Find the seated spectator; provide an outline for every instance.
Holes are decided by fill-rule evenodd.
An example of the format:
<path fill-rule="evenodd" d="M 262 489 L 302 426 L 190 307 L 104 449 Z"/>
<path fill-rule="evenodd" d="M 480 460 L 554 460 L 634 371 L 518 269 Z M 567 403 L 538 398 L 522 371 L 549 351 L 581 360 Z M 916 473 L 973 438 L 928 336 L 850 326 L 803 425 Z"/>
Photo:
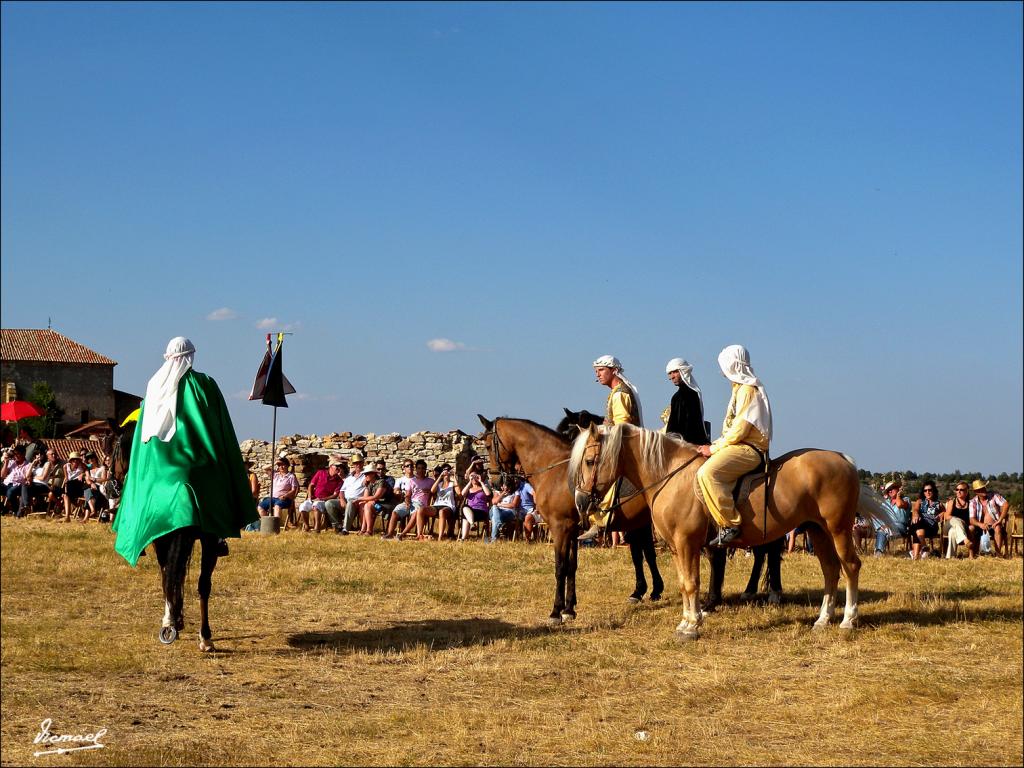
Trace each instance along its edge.
<path fill-rule="evenodd" d="M 377 503 L 375 508 L 376 514 L 380 515 L 382 527 L 382 531 L 386 531 L 392 512 L 398 500 L 395 494 L 396 479 L 388 474 L 385 459 L 376 459 L 374 465 L 378 473 L 379 478 L 385 483 L 386 487 L 381 500 Z"/>
<path fill-rule="evenodd" d="M 345 477 L 341 473 L 344 462 L 337 458 L 332 458 L 329 462 L 327 469 L 321 469 L 315 472 L 308 486 L 307 499 L 301 503 L 298 511 L 299 519 L 299 527 L 303 530 L 318 532 L 326 528 L 326 521 L 328 517 L 326 504 L 332 499 L 336 499 Z M 337 519 L 332 519 L 332 523 L 338 523 Z"/>
<path fill-rule="evenodd" d="M 483 472 L 482 459 L 478 465 L 479 469 L 474 469 L 472 462 L 466 473 L 467 481 L 460 491 L 463 502 L 462 511 L 463 519 L 460 540 L 465 541 L 473 524 L 482 522 L 486 523 L 489 519 L 489 512 L 493 491 L 488 482 L 487 477 Z"/>
<path fill-rule="evenodd" d="M 107 481 L 107 470 L 103 463 L 99 462 L 95 453 L 88 451 L 85 455 L 85 462 L 88 472 L 82 477 L 85 483 L 84 496 L 86 503 L 85 515 L 82 522 L 87 523 L 94 515 L 98 517 L 99 511 L 107 509 L 108 501 L 102 492 L 102 485 Z"/>
<path fill-rule="evenodd" d="M 889 509 L 896 522 L 895 526 L 882 525 L 876 530 L 875 556 L 880 556 L 885 553 L 890 538 L 894 536 L 902 537 L 907 535 L 910 515 L 910 502 L 908 498 L 899 494 L 902 489 L 902 481 L 897 478 L 888 482 L 884 487 L 885 498 L 884 503 Z"/>
<path fill-rule="evenodd" d="M 258 504 L 261 516 L 271 516 L 281 519 L 282 511 L 286 512 L 285 527 L 288 528 L 288 513 L 294 509 L 294 500 L 298 492 L 299 487 L 296 477 L 290 470 L 290 461 L 284 457 L 279 457 L 274 464 L 275 471 L 271 483 L 271 495 L 262 499 Z"/>
<path fill-rule="evenodd" d="M 520 509 L 522 518 L 524 539 L 529 542 L 534 540 L 534 530 L 537 524 L 543 520 L 536 508 L 533 487 L 525 475 L 520 464 L 516 461 L 515 470 L 518 475 L 524 478 L 519 488 L 520 500 Z"/>
<path fill-rule="evenodd" d="M 59 502 L 62 498 L 65 479 L 64 474 L 64 466 L 59 460 L 55 450 L 49 448 L 46 453 L 47 461 L 51 466 L 46 482 L 47 482 L 48 490 L 46 497 L 47 509 L 49 515 L 54 515 L 58 513 Z"/>
<path fill-rule="evenodd" d="M 259 503 L 262 497 L 260 483 L 258 475 L 253 469 L 253 462 L 245 459 L 244 463 L 248 484 L 250 488 L 254 506 L 259 510 Z M 244 531 L 260 531 L 260 521 L 257 520 L 245 526 Z"/>
<path fill-rule="evenodd" d="M 503 524 L 517 521 L 519 516 L 519 502 L 518 483 L 510 477 L 506 477 L 501 482 L 500 486 L 494 491 L 490 512 L 491 532 L 490 543 L 494 543 Z"/>
<path fill-rule="evenodd" d="M 437 538 L 440 542 L 450 527 L 454 534 L 454 526 L 457 504 L 457 489 L 451 466 L 447 463 L 436 468 L 434 481 L 431 488 L 432 503 L 418 510 L 416 526 L 418 539 L 424 538 L 423 533 L 427 518 L 439 518 Z"/>
<path fill-rule="evenodd" d="M 32 466 L 26 459 L 24 446 L 16 445 L 4 454 L 3 466 L 0 470 L 0 477 L 2 477 L 4 493 L 4 502 L 7 509 L 11 510 L 16 518 L 22 516 L 25 512 L 22 501 L 26 488 L 31 482 L 31 474 Z"/>
<path fill-rule="evenodd" d="M 106 473 L 106 481 L 101 484 L 101 491 L 107 502 L 107 509 L 99 513 L 99 521 L 104 523 L 112 522 L 115 514 L 119 505 L 121 493 L 121 483 L 114 477 L 113 466 L 113 458 L 109 453 L 103 461 L 103 463 Z"/>
<path fill-rule="evenodd" d="M 380 475 L 375 464 L 368 464 L 363 471 L 366 484 L 363 500 L 359 502 L 361 526 L 358 535 L 368 536 L 372 535 L 376 519 L 382 508 L 382 503 L 390 491 L 386 482 Z"/>
<path fill-rule="evenodd" d="M 25 487 L 21 502 L 21 506 L 25 509 L 31 509 L 35 500 L 41 498 L 46 499 L 50 491 L 50 479 L 57 466 L 56 456 L 54 450 L 48 449 L 43 452 L 36 454 L 34 459 L 29 462 L 31 466 L 30 481 Z"/>
<path fill-rule="evenodd" d="M 944 531 L 947 536 L 947 550 L 945 555 L 947 559 L 954 557 L 960 544 L 968 544 L 969 558 L 974 558 L 972 541 L 974 528 L 969 521 L 969 510 L 968 487 L 965 481 L 961 481 L 956 484 L 954 497 L 946 502 L 944 517 Z"/>
<path fill-rule="evenodd" d="M 926 539 L 938 535 L 940 520 L 943 511 L 942 506 L 937 497 L 937 491 L 934 481 L 926 480 L 923 484 L 919 500 L 914 502 L 911 513 L 910 530 L 912 537 L 912 543 L 911 558 L 916 560 L 926 558 L 929 554 Z"/>
<path fill-rule="evenodd" d="M 34 461 L 37 454 L 42 460 L 45 456 L 47 448 L 46 444 L 41 440 L 34 436 L 32 429 L 28 426 L 21 426 L 19 430 L 19 439 L 25 448 L 25 457 L 30 463 Z"/>
<path fill-rule="evenodd" d="M 1006 541 L 1006 527 L 1009 516 L 1009 509 L 1006 499 L 998 493 L 988 491 L 986 482 L 980 478 L 972 482 L 972 488 L 974 495 L 969 504 L 970 522 L 981 531 L 979 542 L 988 534 L 990 548 L 994 545 L 994 554 L 1002 554 L 1004 545 Z M 981 551 L 987 550 L 982 544 Z"/>
<path fill-rule="evenodd" d="M 357 452 L 350 457 L 350 473 L 344 480 L 338 496 L 339 502 L 344 511 L 340 529 L 336 528 L 336 532 L 346 536 L 352 530 L 356 521 L 360 519 L 360 503 L 366 500 L 366 479 L 364 475 L 364 457 Z"/>
<path fill-rule="evenodd" d="M 64 467 L 65 482 L 63 495 L 65 512 L 64 522 L 70 522 L 72 502 L 82 497 L 86 486 L 85 479 L 88 471 L 78 452 L 71 452 Z"/>
<path fill-rule="evenodd" d="M 396 537 L 396 529 L 399 524 L 411 515 L 411 504 L 407 502 L 407 495 L 413 476 L 414 466 L 412 460 L 405 460 L 402 465 L 403 475 L 395 481 L 393 488 L 393 500 L 399 502 L 394 505 L 389 516 L 386 529 L 382 536 L 383 540 Z"/>
<path fill-rule="evenodd" d="M 419 510 L 430 505 L 431 499 L 431 489 L 434 483 L 433 479 L 427 476 L 427 466 L 425 460 L 419 459 L 414 463 L 414 474 L 407 487 L 405 503 L 409 511 L 409 519 L 402 531 L 395 536 L 399 540 L 410 532 L 417 521 Z M 416 538 L 423 540 L 427 537 L 420 533 Z M 396 506 L 396 515 L 399 510 Z"/>
<path fill-rule="evenodd" d="M 860 515 L 856 515 L 853 529 L 853 534 L 856 546 L 862 551 L 866 550 L 867 542 L 873 538 L 875 534 L 875 530 L 871 520 Z"/>

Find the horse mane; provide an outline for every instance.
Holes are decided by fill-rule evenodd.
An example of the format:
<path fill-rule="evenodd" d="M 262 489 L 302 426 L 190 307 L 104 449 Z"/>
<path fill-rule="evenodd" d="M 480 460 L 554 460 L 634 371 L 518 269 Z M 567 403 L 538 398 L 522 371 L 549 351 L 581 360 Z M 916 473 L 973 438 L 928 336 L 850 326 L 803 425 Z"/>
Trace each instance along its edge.
<path fill-rule="evenodd" d="M 494 419 L 495 425 L 501 420 L 521 422 L 536 428 L 545 433 L 556 438 L 563 443 L 568 443 L 566 436 L 560 434 L 551 428 L 528 419 L 515 417 L 501 416 Z"/>
<path fill-rule="evenodd" d="M 697 451 L 698 447 L 675 435 L 649 430 L 629 424 L 617 424 L 605 431 L 597 469 L 598 473 L 608 465 L 617 469 L 624 435 L 640 434 L 640 458 L 652 471 L 659 474 L 665 472 L 665 449 L 679 447 Z M 574 442 L 571 452 L 568 473 L 578 485 L 581 465 L 589 433 L 582 432 Z"/>

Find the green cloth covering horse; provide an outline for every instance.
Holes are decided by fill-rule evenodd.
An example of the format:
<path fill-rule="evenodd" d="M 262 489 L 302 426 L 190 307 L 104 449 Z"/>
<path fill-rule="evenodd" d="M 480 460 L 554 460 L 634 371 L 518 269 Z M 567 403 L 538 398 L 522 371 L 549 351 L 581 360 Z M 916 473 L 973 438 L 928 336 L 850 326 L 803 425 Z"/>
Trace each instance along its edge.
<path fill-rule="evenodd" d="M 167 443 L 156 437 L 142 443 L 142 429 L 135 430 L 125 488 L 112 529 L 117 534 L 115 550 L 134 567 L 145 547 L 158 538 L 181 528 L 192 526 L 219 538 L 240 537 L 240 528 L 258 519 L 252 499 L 236 435 L 222 394 L 212 377 L 189 369 L 178 383 L 175 433 Z M 145 400 L 138 421 L 142 424 L 146 406 Z"/>

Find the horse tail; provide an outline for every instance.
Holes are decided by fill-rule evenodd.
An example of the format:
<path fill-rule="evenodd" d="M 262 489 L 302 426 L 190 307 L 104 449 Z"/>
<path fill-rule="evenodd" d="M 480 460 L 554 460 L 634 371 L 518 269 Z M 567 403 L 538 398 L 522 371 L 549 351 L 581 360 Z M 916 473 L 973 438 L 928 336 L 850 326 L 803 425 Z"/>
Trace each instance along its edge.
<path fill-rule="evenodd" d="M 866 484 L 861 484 L 857 510 L 857 515 L 874 521 L 878 521 L 892 529 L 898 529 L 903 524 L 895 518 L 893 512 L 884 502 L 882 498 L 876 491 Z"/>

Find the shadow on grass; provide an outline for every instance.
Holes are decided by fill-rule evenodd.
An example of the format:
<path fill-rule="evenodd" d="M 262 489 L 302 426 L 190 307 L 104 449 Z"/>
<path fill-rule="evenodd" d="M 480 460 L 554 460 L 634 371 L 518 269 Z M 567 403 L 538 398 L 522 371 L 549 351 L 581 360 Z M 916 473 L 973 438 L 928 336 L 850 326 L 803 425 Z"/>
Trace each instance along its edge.
<path fill-rule="evenodd" d="M 295 650 L 314 650 L 333 649 L 341 651 L 403 652 L 419 647 L 424 647 L 430 650 L 441 650 L 486 644 L 503 639 L 521 639 L 549 635 L 553 632 L 578 632 L 583 630 L 575 627 L 519 626 L 495 619 L 468 618 L 458 619 L 404 621 L 386 626 L 357 630 L 343 630 L 327 632 L 303 632 L 287 636 L 287 644 Z"/>

